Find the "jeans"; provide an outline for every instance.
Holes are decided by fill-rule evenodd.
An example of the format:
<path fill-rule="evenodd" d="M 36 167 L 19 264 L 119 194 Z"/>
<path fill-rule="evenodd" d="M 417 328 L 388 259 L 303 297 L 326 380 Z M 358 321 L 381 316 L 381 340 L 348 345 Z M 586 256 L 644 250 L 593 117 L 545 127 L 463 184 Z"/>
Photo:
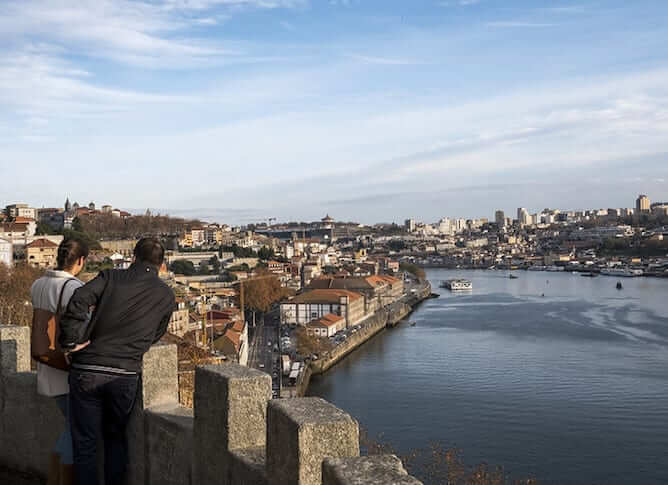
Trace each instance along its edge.
<path fill-rule="evenodd" d="M 97 464 L 97 440 L 101 435 L 104 443 L 105 485 L 120 485 L 124 483 L 128 462 L 128 449 L 126 429 L 136 399 L 138 387 L 138 375 L 127 376 L 103 374 L 72 369 L 69 376 L 70 390 L 70 404 L 75 472 L 77 485 L 98 485 Z"/>
<path fill-rule="evenodd" d="M 60 462 L 65 465 L 73 465 L 73 451 L 69 407 L 69 397 L 68 393 L 63 395 L 55 396 L 54 398 L 65 419 L 65 428 L 58 438 L 54 451 L 56 454 L 60 455 Z"/>

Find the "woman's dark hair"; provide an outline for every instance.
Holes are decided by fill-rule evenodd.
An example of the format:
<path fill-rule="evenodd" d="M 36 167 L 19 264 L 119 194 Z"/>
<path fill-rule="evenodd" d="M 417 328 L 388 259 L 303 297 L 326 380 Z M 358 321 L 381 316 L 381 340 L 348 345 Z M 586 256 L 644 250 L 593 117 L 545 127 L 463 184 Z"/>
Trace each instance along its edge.
<path fill-rule="evenodd" d="M 72 268 L 80 258 L 87 258 L 89 254 L 89 249 L 86 243 L 78 239 L 69 238 L 62 241 L 58 248 L 57 259 L 57 270 L 66 270 Z"/>
<path fill-rule="evenodd" d="M 134 254 L 137 261 L 154 266 L 154 267 L 158 268 L 163 264 L 165 250 L 163 245 L 157 238 L 148 237 L 140 240 L 136 245 L 134 250 Z"/>

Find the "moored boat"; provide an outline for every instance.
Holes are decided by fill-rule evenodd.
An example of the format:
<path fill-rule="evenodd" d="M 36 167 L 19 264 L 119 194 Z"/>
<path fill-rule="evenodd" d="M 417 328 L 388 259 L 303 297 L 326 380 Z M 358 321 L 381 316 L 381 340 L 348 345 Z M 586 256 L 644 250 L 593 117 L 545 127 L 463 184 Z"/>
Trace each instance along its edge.
<path fill-rule="evenodd" d="M 610 276 L 627 277 L 635 277 L 643 275 L 643 271 L 638 269 L 610 268 L 601 269 L 600 274 Z"/>

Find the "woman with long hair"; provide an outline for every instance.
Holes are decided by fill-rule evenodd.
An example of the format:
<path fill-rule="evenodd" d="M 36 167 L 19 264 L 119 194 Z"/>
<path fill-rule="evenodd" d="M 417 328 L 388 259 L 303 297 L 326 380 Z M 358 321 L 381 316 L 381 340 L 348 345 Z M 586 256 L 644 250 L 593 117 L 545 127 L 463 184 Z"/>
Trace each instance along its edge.
<path fill-rule="evenodd" d="M 44 276 L 35 281 L 31 290 L 33 309 L 46 311 L 58 316 L 62 313 L 74 292 L 84 284 L 76 276 L 82 271 L 89 253 L 87 245 L 78 239 L 65 239 L 59 246 L 57 256 L 57 267 L 46 272 Z M 70 428 L 68 371 L 48 365 L 42 362 L 37 362 L 37 390 L 38 394 L 54 398 L 65 419 L 65 428 L 58 439 L 50 459 L 49 472 L 47 485 L 70 485 L 74 483 L 73 472 L 73 461 L 72 440 Z"/>

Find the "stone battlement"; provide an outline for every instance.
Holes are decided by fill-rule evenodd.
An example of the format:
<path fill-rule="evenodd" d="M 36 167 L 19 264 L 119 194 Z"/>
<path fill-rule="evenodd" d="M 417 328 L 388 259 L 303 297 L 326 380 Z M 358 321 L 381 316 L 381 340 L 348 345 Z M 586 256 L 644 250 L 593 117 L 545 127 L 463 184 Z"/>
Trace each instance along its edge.
<path fill-rule="evenodd" d="M 178 402 L 177 354 L 175 345 L 156 345 L 145 355 L 139 396 L 128 431 L 130 447 L 129 485 L 310 485 L 421 484 L 407 474 L 399 459 L 391 455 L 360 457 L 358 423 L 345 412 L 320 398 L 304 398 L 271 400 L 271 377 L 265 373 L 233 364 L 200 367 L 196 369 L 194 409 L 183 408 Z M 16 470 L 46 475 L 49 454 L 64 422 L 54 402 L 36 394 L 36 374 L 30 371 L 30 331 L 28 327 L 0 326 L 0 464 Z"/>

